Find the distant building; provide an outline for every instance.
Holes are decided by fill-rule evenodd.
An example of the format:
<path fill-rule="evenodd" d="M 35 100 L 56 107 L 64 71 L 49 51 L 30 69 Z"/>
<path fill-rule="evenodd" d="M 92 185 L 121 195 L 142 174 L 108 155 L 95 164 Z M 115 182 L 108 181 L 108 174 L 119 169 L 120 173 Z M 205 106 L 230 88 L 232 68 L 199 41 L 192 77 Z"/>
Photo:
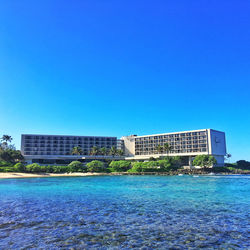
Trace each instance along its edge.
<path fill-rule="evenodd" d="M 178 132 L 171 133 L 157 134 L 142 136 L 138 136 L 134 135 L 130 136 L 125 136 L 121 138 L 124 142 L 124 146 L 126 159 L 142 160 L 141 159 L 145 160 L 152 157 L 167 156 L 182 156 L 187 159 L 187 164 L 190 165 L 193 159 L 196 155 L 203 155 L 201 154 L 213 155 L 217 161 L 217 165 L 224 165 L 224 157 L 226 154 L 226 146 L 225 133 L 211 129 L 201 129 L 203 130 L 198 130 Z M 159 145 L 163 146 L 167 143 L 170 148 L 168 151 L 164 150 L 160 153 L 157 149 L 158 144 Z"/>
<path fill-rule="evenodd" d="M 82 160 L 95 159 L 107 159 L 111 158 L 118 159 L 125 157 L 111 156 L 91 155 L 91 150 L 94 146 L 98 148 L 102 148 L 103 147 L 109 150 L 113 147 L 117 149 L 123 149 L 123 142 L 115 137 L 91 136 L 76 136 L 54 135 L 23 134 L 21 137 L 21 151 L 27 163 L 31 163 L 35 162 L 43 164 L 65 164 L 69 163 L 74 160 L 78 159 Z M 72 155 L 71 152 L 74 147 L 80 147 L 83 151 L 82 155 Z"/>
<path fill-rule="evenodd" d="M 180 132 L 157 134 L 142 136 L 133 135 L 129 136 L 123 136 L 120 140 L 115 137 L 89 136 L 73 136 L 51 135 L 42 135 L 28 134 L 22 135 L 21 142 L 21 151 L 27 163 L 36 162 L 43 164 L 66 164 L 76 159 L 84 161 L 95 159 L 120 159 L 147 160 L 152 157 L 157 158 L 165 156 L 181 156 L 186 161 L 186 165 L 191 165 L 193 158 L 197 155 L 205 154 L 214 156 L 217 161 L 217 165 L 224 165 L 224 157 L 226 154 L 226 146 L 225 133 L 211 129 L 204 129 L 198 130 Z M 107 148 L 109 151 L 113 146 L 117 149 L 121 149 L 125 152 L 123 156 L 99 155 L 91 155 L 91 148 L 95 146 L 101 148 Z M 82 155 L 71 155 L 72 148 L 76 146 L 80 147 L 83 151 Z M 167 144 L 169 148 L 163 146 Z M 161 150 L 159 150 L 159 145 L 161 146 Z"/>

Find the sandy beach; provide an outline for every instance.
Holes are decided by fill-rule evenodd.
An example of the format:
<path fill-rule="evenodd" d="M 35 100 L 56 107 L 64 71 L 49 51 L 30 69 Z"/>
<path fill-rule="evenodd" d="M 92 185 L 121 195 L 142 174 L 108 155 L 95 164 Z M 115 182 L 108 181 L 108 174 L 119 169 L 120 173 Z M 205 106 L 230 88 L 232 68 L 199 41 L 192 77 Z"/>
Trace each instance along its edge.
<path fill-rule="evenodd" d="M 15 178 L 26 178 L 47 177 L 74 177 L 95 176 L 102 176 L 107 175 L 112 176 L 117 175 L 115 176 L 124 175 L 170 175 L 168 176 L 179 175 L 208 175 L 212 173 L 202 171 L 200 170 L 193 170 L 191 171 L 185 171 L 177 172 L 179 171 L 167 172 L 159 172 L 131 173 L 127 172 L 107 173 L 77 173 L 79 172 L 71 173 L 22 173 L 12 172 L 4 173 L 0 173 L 0 179 Z M 250 174 L 250 171 L 238 171 L 236 172 L 227 173 L 223 172 L 219 173 L 216 174 L 223 175 L 236 175 L 243 174 L 245 175 Z"/>
<path fill-rule="evenodd" d="M 19 173 L 10 172 L 6 173 L 0 173 L 0 179 L 15 178 L 26 178 L 43 177 L 70 177 L 87 176 L 92 176 L 105 175 L 105 173 L 60 173 L 56 174 L 52 173 L 43 173 L 39 174 L 25 173 Z"/>

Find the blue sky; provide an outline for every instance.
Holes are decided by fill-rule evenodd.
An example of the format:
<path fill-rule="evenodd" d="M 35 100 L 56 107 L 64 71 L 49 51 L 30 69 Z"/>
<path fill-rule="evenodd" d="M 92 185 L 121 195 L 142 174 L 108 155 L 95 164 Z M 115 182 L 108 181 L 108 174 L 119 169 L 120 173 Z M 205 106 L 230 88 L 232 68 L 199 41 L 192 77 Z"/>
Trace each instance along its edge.
<path fill-rule="evenodd" d="M 250 66 L 250 2 L 246 0 L 196 1 L 189 0 L 171 1 L 122 1 L 104 0 L 74 1 L 52 0 L 34 1 L 30 0 L 14 1 L 0 0 L 0 133 L 13 135 L 15 144 L 19 149 L 21 133 L 89 135 L 100 135 L 119 136 L 133 134 L 139 135 L 205 128 L 211 128 L 226 131 L 227 151 L 233 155 L 232 160 L 246 159 L 250 160 Z"/>

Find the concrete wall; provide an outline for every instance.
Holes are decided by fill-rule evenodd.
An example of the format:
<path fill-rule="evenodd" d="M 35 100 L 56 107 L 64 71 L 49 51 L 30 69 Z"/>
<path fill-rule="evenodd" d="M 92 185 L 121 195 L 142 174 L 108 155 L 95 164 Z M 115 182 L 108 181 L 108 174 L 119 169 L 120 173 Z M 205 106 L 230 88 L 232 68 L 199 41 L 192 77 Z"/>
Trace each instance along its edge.
<path fill-rule="evenodd" d="M 210 133 L 209 144 L 210 142 L 209 149 L 210 147 L 209 153 L 213 155 L 223 156 L 223 158 L 226 154 L 226 146 L 225 133 L 223 132 L 218 131 L 210 129 Z"/>
<path fill-rule="evenodd" d="M 215 165 L 220 166 L 224 166 L 224 156 L 222 156 L 214 155 L 215 159 L 217 160 L 217 164 Z"/>
<path fill-rule="evenodd" d="M 125 156 L 131 156 L 131 157 L 135 155 L 135 136 L 131 135 L 132 136 L 125 136 L 121 138 L 124 142 L 124 150 Z"/>

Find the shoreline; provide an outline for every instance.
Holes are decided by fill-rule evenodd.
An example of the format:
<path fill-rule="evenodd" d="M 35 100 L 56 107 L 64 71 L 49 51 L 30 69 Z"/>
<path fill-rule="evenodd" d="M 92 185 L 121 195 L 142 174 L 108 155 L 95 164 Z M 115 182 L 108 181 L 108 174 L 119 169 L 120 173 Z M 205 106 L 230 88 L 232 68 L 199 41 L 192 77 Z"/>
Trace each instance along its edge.
<path fill-rule="evenodd" d="M 150 172 L 130 173 L 126 172 L 108 173 L 80 173 L 76 172 L 72 173 L 28 173 L 8 172 L 0 172 L 0 179 L 8 179 L 29 178 L 33 178 L 64 177 L 78 177 L 99 176 L 110 176 L 131 175 L 158 175 L 166 176 L 185 175 L 211 175 L 211 172 L 194 171 L 182 172 L 177 172 L 173 171 L 175 172 Z M 220 172 L 222 173 L 212 173 L 215 175 L 243 175 L 250 174 L 250 172 L 229 173 L 225 172 Z"/>
<path fill-rule="evenodd" d="M 33 173 L 23 173 L 11 172 L 8 172 L 4 173 L 0 173 L 0 179 L 25 178 L 38 178 L 43 177 L 41 178 L 52 177 L 75 177 L 88 176 L 92 176 L 107 175 L 104 173 Z"/>

